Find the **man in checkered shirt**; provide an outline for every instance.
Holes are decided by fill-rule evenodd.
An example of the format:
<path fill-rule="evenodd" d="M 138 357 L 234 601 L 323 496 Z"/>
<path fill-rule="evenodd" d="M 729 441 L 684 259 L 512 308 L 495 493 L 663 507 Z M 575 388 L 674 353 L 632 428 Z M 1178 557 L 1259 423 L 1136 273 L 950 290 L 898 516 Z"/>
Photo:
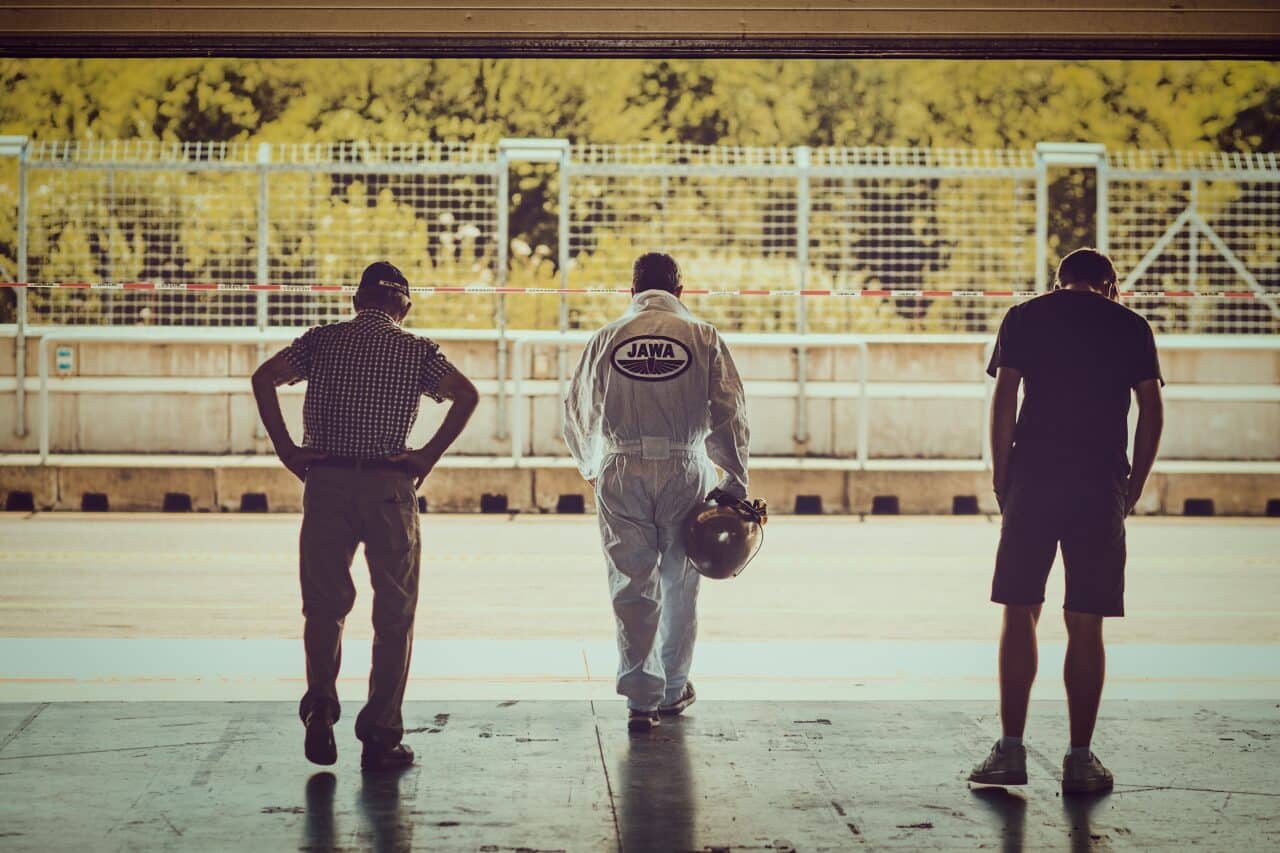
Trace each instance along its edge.
<path fill-rule="evenodd" d="M 356 598 L 350 571 L 356 545 L 363 543 L 373 588 L 373 659 L 367 703 L 356 719 L 356 735 L 363 743 L 362 766 L 370 771 L 412 765 L 414 752 L 404 744 L 401 708 L 408 674 L 419 582 L 420 542 L 416 490 L 468 422 L 478 400 L 476 388 L 446 360 L 435 343 L 399 328 L 410 307 L 408 282 L 398 268 L 384 261 L 365 269 L 353 301 L 357 316 L 346 322 L 311 329 L 259 367 L 252 380 L 261 417 L 282 464 L 306 484 L 299 552 L 308 690 L 300 702 L 307 758 L 318 764 L 335 764 L 336 748 L 332 727 L 341 713 L 335 684 L 340 666 L 342 625 Z M 405 443 L 424 396 L 452 403 L 438 431 L 423 447 L 410 451 Z M 282 418 L 276 386 L 306 381 L 303 446 L 294 444 Z"/>

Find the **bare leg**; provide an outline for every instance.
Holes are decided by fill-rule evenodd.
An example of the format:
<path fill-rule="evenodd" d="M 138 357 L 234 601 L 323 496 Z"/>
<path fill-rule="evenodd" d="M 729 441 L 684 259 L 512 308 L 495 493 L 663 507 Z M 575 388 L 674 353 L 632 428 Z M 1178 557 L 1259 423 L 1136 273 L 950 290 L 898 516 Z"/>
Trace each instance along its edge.
<path fill-rule="evenodd" d="M 1036 637 L 1036 626 L 1042 605 L 1005 605 L 999 651 L 999 669 L 1002 733 L 1009 737 L 1021 737 L 1025 728 L 1030 691 L 1036 674 L 1038 660 Z"/>
<path fill-rule="evenodd" d="M 1071 746 L 1083 748 L 1089 746 L 1094 729 L 1105 677 L 1105 655 L 1101 616 L 1064 610 L 1068 641 L 1064 665 L 1064 677 L 1068 702 Z"/>

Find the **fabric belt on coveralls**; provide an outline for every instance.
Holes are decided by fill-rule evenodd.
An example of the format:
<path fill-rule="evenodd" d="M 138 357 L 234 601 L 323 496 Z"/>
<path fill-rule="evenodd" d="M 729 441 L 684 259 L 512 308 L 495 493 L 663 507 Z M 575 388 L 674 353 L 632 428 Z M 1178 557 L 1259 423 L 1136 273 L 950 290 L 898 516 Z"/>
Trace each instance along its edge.
<path fill-rule="evenodd" d="M 705 453 L 705 440 L 694 442 L 676 442 L 664 437 L 642 437 L 641 439 L 607 443 L 605 454 L 612 454 L 638 456 L 647 460 L 668 459 L 672 454 L 689 455 Z"/>

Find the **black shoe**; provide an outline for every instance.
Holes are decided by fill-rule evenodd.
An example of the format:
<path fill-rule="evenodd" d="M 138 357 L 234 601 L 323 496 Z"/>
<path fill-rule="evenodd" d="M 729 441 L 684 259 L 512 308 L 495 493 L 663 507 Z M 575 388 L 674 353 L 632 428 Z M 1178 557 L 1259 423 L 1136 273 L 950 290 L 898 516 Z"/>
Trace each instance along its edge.
<path fill-rule="evenodd" d="M 362 754 L 361 763 L 362 770 L 375 772 L 380 771 L 403 769 L 413 765 L 415 757 L 411 748 L 403 744 L 399 744 L 393 747 L 383 747 L 370 743 L 365 743 Z"/>
<path fill-rule="evenodd" d="M 677 700 L 669 704 L 660 706 L 658 710 L 661 716 L 675 716 L 680 714 L 696 701 L 696 693 L 691 682 L 687 682 Z"/>
<path fill-rule="evenodd" d="M 628 719 L 628 731 L 634 733 L 648 732 L 662 723 L 658 710 L 649 711 L 630 709 Z"/>
<path fill-rule="evenodd" d="M 306 732 L 304 746 L 306 757 L 313 763 L 321 765 L 334 765 L 337 760 L 337 752 L 333 729 L 333 717 L 328 711 L 318 710 L 311 713 L 306 720 Z"/>

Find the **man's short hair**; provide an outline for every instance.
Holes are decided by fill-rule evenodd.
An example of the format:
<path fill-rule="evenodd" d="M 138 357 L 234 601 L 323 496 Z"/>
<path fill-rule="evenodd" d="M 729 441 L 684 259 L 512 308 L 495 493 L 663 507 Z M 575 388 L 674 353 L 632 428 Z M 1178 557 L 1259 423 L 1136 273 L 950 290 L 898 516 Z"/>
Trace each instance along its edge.
<path fill-rule="evenodd" d="M 681 284 L 680 270 L 675 260 L 669 254 L 654 252 L 641 255 L 636 260 L 633 267 L 632 289 L 637 293 L 649 290 L 660 290 L 674 294 Z"/>
<path fill-rule="evenodd" d="M 369 308 L 381 310 L 393 316 L 403 315 L 411 305 L 408 280 L 398 268 L 386 261 L 379 261 L 369 265 L 362 274 L 359 285 L 353 299 L 354 306 L 358 310 Z"/>
<path fill-rule="evenodd" d="M 1113 264 L 1109 257 L 1093 248 L 1081 248 L 1072 252 L 1062 259 L 1057 269 L 1056 278 L 1059 286 L 1086 286 L 1093 290 L 1104 291 L 1117 284 L 1117 274 Z"/>

